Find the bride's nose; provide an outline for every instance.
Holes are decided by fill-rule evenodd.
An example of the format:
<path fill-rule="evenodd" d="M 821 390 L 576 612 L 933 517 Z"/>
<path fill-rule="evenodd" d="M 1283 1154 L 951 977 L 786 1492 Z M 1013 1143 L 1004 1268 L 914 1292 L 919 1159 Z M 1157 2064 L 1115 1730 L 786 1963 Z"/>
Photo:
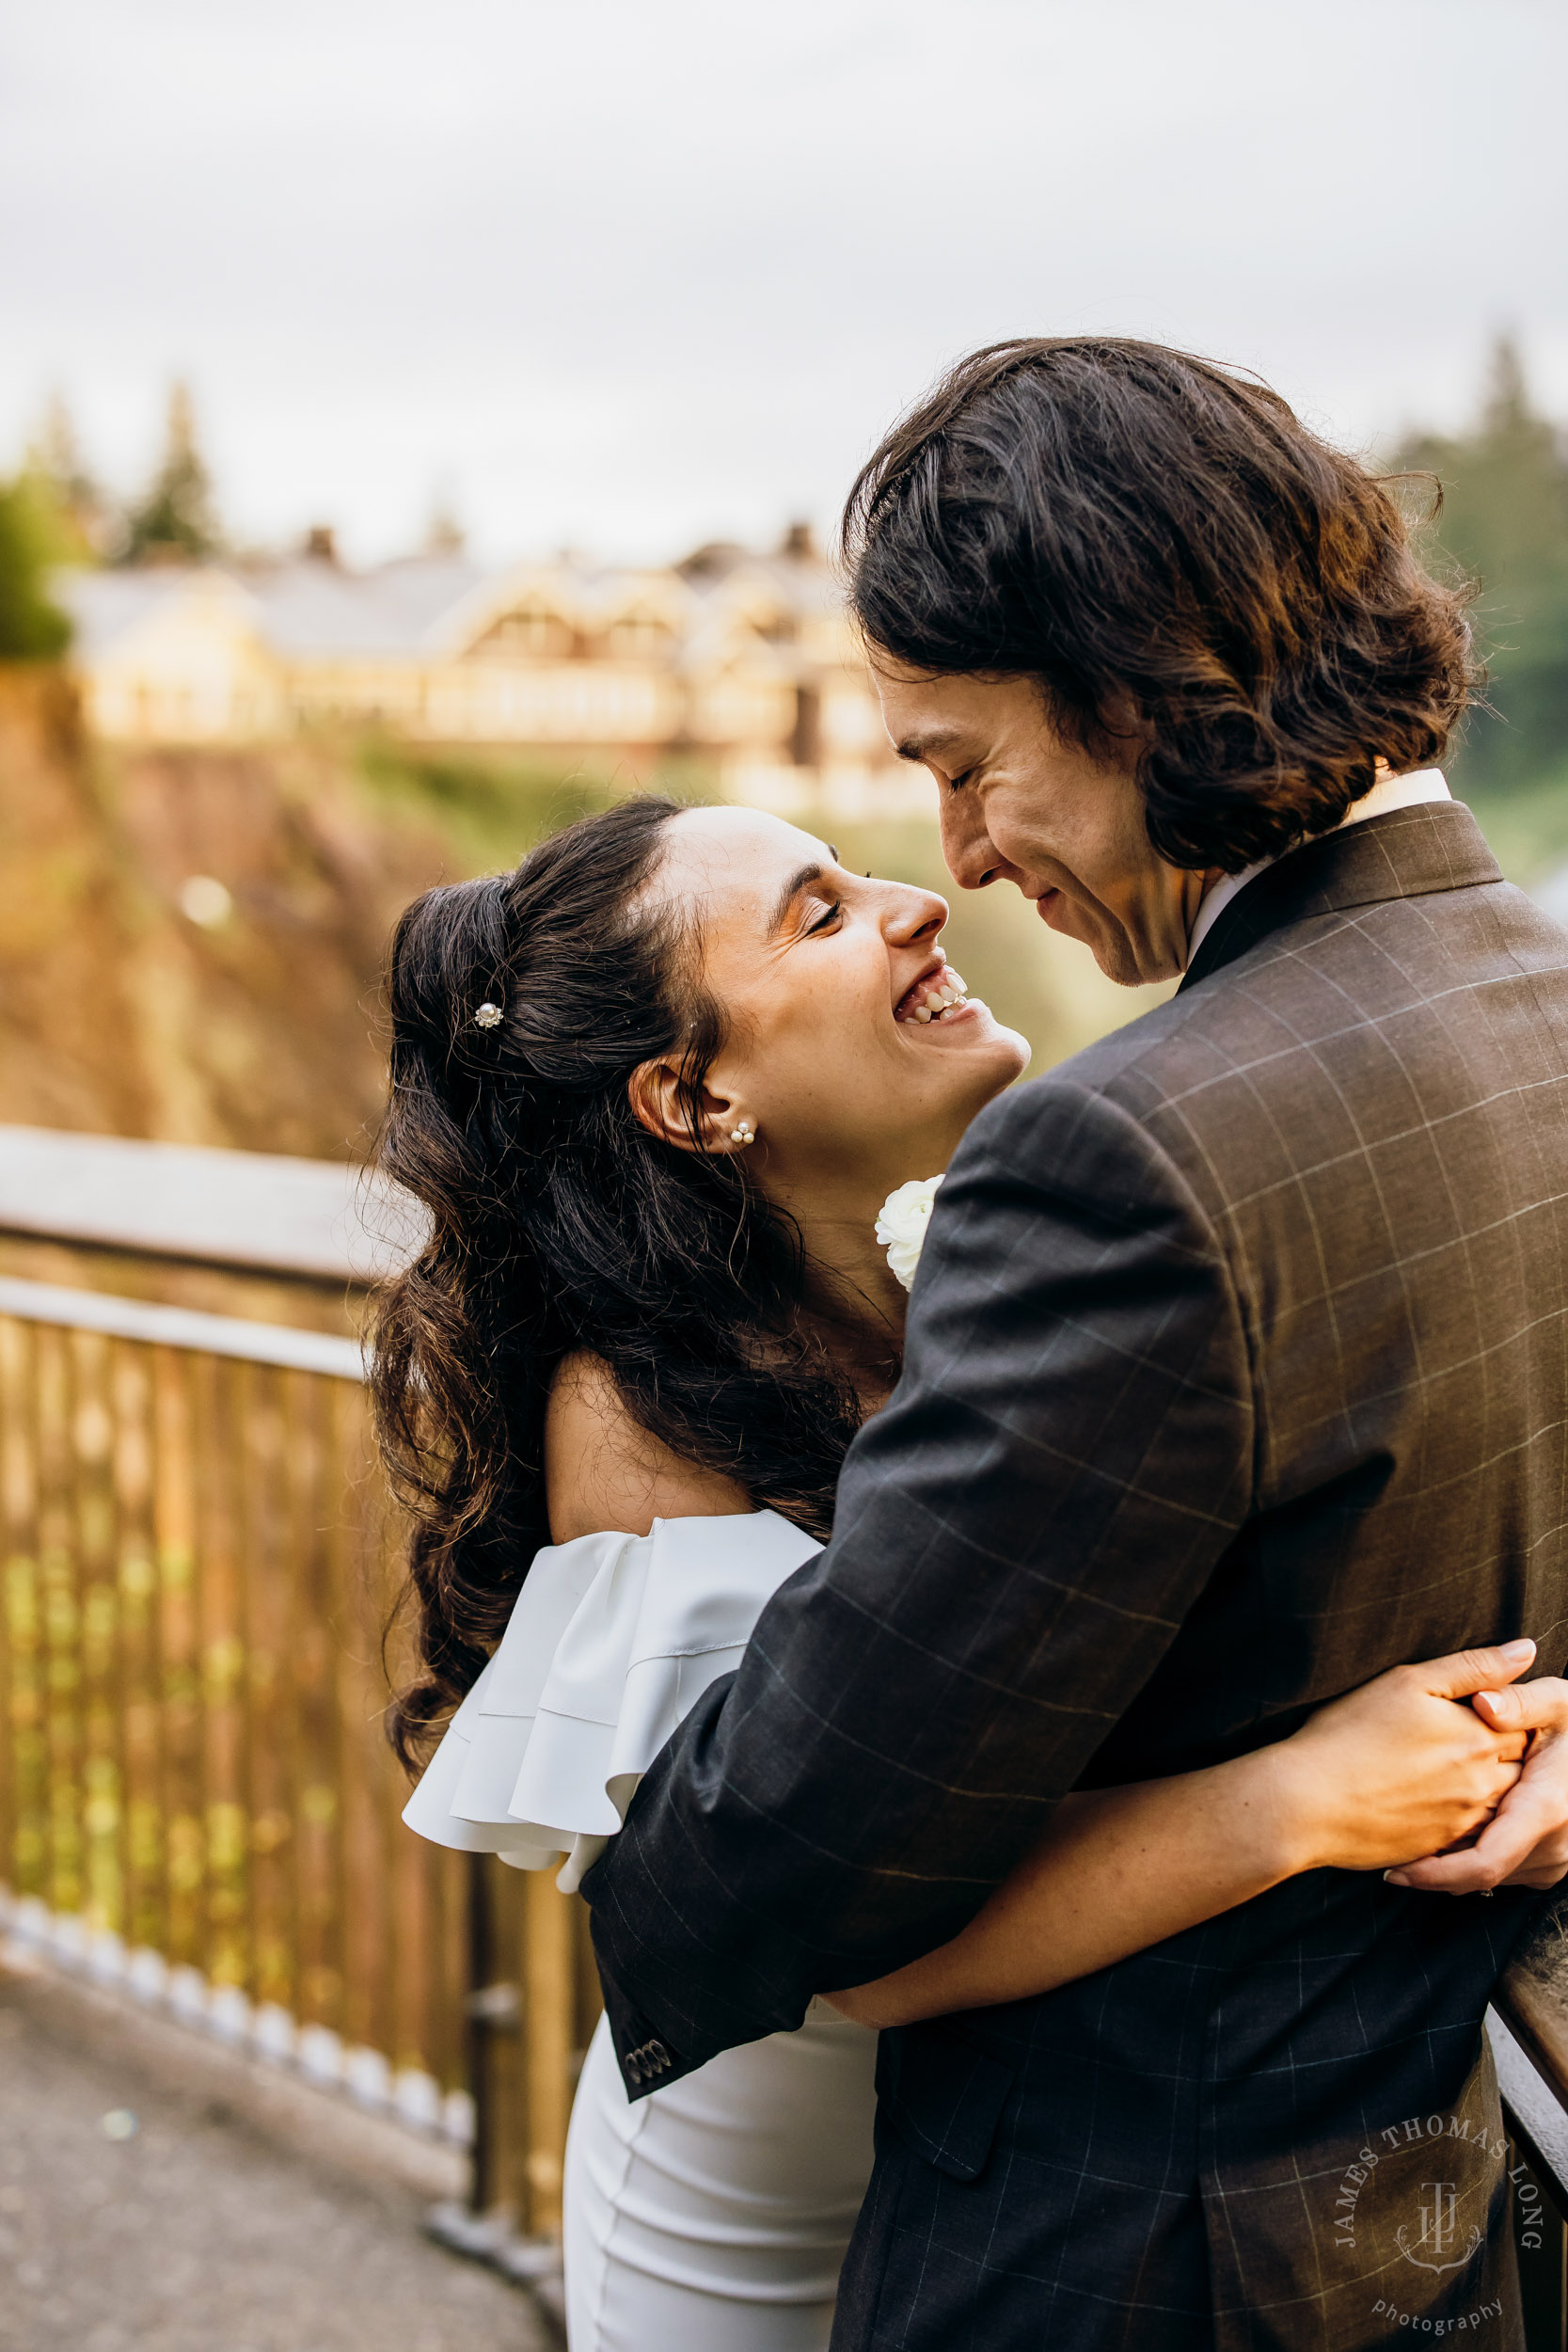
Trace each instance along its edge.
<path fill-rule="evenodd" d="M 948 903 L 938 893 L 909 887 L 898 891 L 884 921 L 884 932 L 891 946 L 907 946 L 926 938 L 934 939 L 949 919 Z"/>

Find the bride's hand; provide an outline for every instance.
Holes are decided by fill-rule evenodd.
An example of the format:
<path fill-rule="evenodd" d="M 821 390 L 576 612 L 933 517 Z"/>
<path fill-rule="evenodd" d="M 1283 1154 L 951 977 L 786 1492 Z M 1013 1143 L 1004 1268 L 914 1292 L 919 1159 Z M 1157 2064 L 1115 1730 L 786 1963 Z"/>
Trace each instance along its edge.
<path fill-rule="evenodd" d="M 1390 1873 L 1391 1883 L 1419 1890 L 1458 1894 L 1488 1892 L 1500 1885 L 1542 1889 L 1557 1885 L 1568 1869 L 1568 1680 L 1544 1677 L 1522 1686 L 1477 1694 L 1474 1707 L 1495 1728 L 1531 1733 L 1528 1756 L 1519 1778 L 1474 1842 L 1459 1852 L 1438 1853 Z"/>
<path fill-rule="evenodd" d="M 1391 1670 L 1317 1711 L 1300 1730 L 1271 1751 L 1283 1780 L 1283 1804 L 1300 1840 L 1299 1868 L 1329 1867 L 1354 1870 L 1386 1868 L 1433 1855 L 1481 1831 L 1519 1780 L 1532 1724 L 1528 1721 L 1492 1723 L 1467 1702 L 1482 1692 L 1525 1702 L 1528 1693 L 1503 1692 L 1535 1659 L 1534 1643 L 1519 1641 Z"/>
<path fill-rule="evenodd" d="M 1299 1873 L 1325 1867 L 1362 1871 L 1394 1867 L 1402 1879 L 1458 1861 L 1475 1867 L 1474 1855 L 1413 1864 L 1477 1832 L 1503 1806 L 1475 1855 L 1531 1787 L 1530 1819 L 1514 1833 L 1536 1861 L 1543 1824 L 1568 1830 L 1568 1685 L 1532 1683 L 1514 1692 L 1505 1688 L 1532 1664 L 1535 1645 L 1526 1640 L 1393 1670 L 1316 1712 L 1293 1736 L 1213 1766 L 1139 1784 L 1073 1793 L 1060 1804 L 1043 1835 L 956 1938 L 886 1977 L 827 1997 L 856 2021 L 877 2028 L 1032 1996 L 1101 1970 L 1250 1899 Z M 1558 1761 L 1534 1783 L 1519 1768 L 1539 1722 L 1564 1735 L 1549 1752 Z"/>

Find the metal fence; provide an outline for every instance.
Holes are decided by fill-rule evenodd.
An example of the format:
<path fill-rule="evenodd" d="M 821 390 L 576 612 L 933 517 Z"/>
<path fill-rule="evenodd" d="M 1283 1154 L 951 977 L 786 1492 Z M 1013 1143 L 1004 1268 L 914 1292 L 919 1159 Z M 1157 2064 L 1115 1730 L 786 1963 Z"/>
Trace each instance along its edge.
<path fill-rule="evenodd" d="M 12 1925 L 96 1973 L 255 2052 L 474 2149 L 474 2201 L 500 2228 L 545 2235 L 558 2229 L 565 2122 L 578 2059 L 596 2008 L 579 1907 L 541 1878 L 430 1847 L 399 1821 L 407 1788 L 383 1740 L 383 1630 L 396 1582 L 397 1535 L 372 1457 L 358 1350 L 351 1339 L 0 1277 L 0 1513 L 5 1526 L 0 1647 L 0 1868 Z"/>

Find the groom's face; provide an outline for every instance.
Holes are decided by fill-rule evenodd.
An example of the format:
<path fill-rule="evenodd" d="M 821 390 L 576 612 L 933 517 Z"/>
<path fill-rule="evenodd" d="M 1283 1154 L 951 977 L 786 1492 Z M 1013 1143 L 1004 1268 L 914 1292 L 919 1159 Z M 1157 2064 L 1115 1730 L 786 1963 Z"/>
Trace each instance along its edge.
<path fill-rule="evenodd" d="M 1031 679 L 930 675 L 878 653 L 871 663 L 889 735 L 900 756 L 926 765 L 938 785 L 944 857 L 957 882 L 968 889 L 1010 880 L 1051 928 L 1087 946 L 1107 976 L 1125 986 L 1169 978 L 1185 967 L 1188 936 L 1207 878 L 1170 866 L 1156 854 L 1148 839 L 1136 770 L 1144 740 L 1134 734 L 1092 753 L 1053 729 L 1038 687 Z"/>

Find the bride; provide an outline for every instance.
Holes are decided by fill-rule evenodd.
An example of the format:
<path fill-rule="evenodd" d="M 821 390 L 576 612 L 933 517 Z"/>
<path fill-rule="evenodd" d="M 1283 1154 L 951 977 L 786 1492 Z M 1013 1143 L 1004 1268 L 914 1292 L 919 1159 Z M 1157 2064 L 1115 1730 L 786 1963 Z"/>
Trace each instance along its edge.
<path fill-rule="evenodd" d="M 973 1116 L 1022 1072 L 1028 1048 L 966 993 L 938 943 L 948 910 L 933 892 L 846 872 L 831 848 L 768 815 L 638 798 L 567 828 L 503 876 L 431 891 L 403 917 L 390 959 L 391 1090 L 382 1165 L 429 1210 L 429 1241 L 379 1301 L 372 1381 L 385 1455 L 414 1518 L 410 1557 L 422 1671 L 393 1706 L 393 1740 L 409 1766 L 430 1759 L 404 1818 L 428 1838 L 578 1879 L 618 1827 L 641 1772 L 711 1679 L 734 1667 L 766 1599 L 828 1536 L 843 1451 L 897 1381 L 905 1294 L 876 1234 L 884 1197 L 943 1169 Z M 577 2091 L 565 2175 L 565 2263 L 572 2352 L 802 2352 L 827 2344 L 837 2273 L 870 2169 L 876 2027 L 1022 1997 L 1090 1973 L 1308 1869 L 1400 1867 L 1476 1832 L 1515 1780 L 1527 1741 L 1451 1701 L 1512 1680 L 1534 1653 L 1521 1645 L 1384 1675 L 1271 1747 L 1176 1779 L 1069 1798 L 1034 1854 L 952 1945 L 879 1983 L 816 2003 L 802 2029 L 728 2052 L 686 2079 L 630 2102 L 602 2022 Z M 1533 1683 L 1532 1701 L 1560 1703 L 1561 1684 Z M 909 1273 L 910 1234 L 890 1254 Z"/>

